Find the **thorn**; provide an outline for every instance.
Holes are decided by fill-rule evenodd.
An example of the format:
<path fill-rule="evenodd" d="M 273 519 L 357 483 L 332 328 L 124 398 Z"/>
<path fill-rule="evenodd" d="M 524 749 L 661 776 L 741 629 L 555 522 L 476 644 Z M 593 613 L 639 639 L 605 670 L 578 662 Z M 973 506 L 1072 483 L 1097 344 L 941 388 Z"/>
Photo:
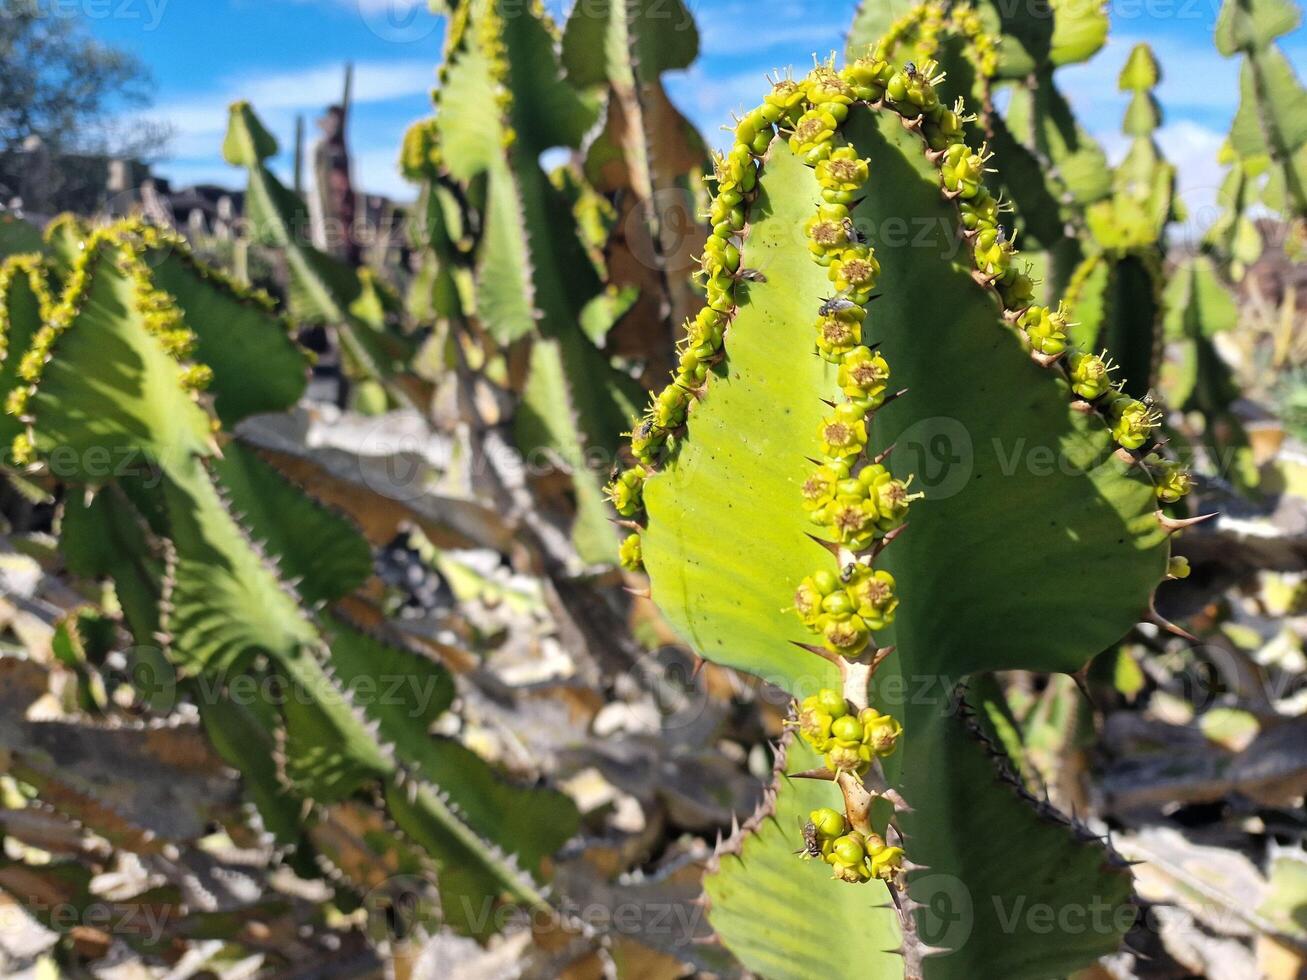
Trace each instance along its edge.
<path fill-rule="evenodd" d="M 1178 519 L 1169 517 L 1160 509 L 1155 512 L 1160 525 L 1171 535 L 1186 528 L 1194 526 L 1217 517 L 1219 512 L 1214 512 L 1195 517 Z"/>
<path fill-rule="evenodd" d="M 651 599 L 651 593 L 649 589 L 635 589 L 624 585 L 622 590 L 633 596 L 644 599 Z"/>
<path fill-rule="evenodd" d="M 641 531 L 645 529 L 638 523 L 632 520 L 617 518 L 608 518 L 612 523 L 619 527 L 633 531 Z"/>
<path fill-rule="evenodd" d="M 874 674 L 880 664 L 896 650 L 896 646 L 891 646 L 879 648 L 874 653 L 869 665 L 869 674 Z"/>
<path fill-rule="evenodd" d="M 1065 352 L 1060 352 L 1056 354 L 1045 354 L 1032 350 L 1031 355 L 1032 359 L 1042 367 L 1047 369 L 1057 362 L 1062 357 Z"/>
<path fill-rule="evenodd" d="M 1195 644 L 1200 642 L 1198 638 L 1183 628 L 1167 620 L 1158 613 L 1153 605 L 1153 601 L 1150 597 L 1150 606 L 1148 616 L 1150 622 L 1162 629 Z"/>
<path fill-rule="evenodd" d="M 837 543 L 824 540 L 810 533 L 805 532 L 807 537 L 814 542 L 822 547 L 833 555 L 838 558 L 840 554 L 840 547 Z"/>
<path fill-rule="evenodd" d="M 1088 673 L 1088 663 L 1086 666 L 1075 672 L 1069 675 L 1072 679 L 1080 692 L 1096 715 L 1102 715 L 1103 711 L 1094 698 L 1091 693 L 1087 683 Z"/>
<path fill-rule="evenodd" d="M 694 666 L 690 678 L 692 682 L 697 679 L 704 668 L 706 664 L 706 660 L 696 654 L 693 658 L 694 660 Z"/>
<path fill-rule="evenodd" d="M 983 287 L 989 287 L 996 277 L 982 272 L 976 269 L 971 269 L 971 276 L 973 280 Z"/>
<path fill-rule="evenodd" d="M 885 398 L 880 408 L 883 408 L 898 398 L 904 395 L 908 392 L 909 388 L 903 388 Z"/>
<path fill-rule="evenodd" d="M 905 523 L 887 533 L 875 543 L 872 549 L 871 556 L 873 561 L 895 540 L 905 531 L 908 526 L 907 521 Z"/>
<path fill-rule="evenodd" d="M 1093 404 L 1082 399 L 1075 399 L 1070 404 L 1070 408 L 1074 411 L 1084 414 L 1091 414 L 1095 412 Z"/>
<path fill-rule="evenodd" d="M 797 641 L 790 641 L 793 645 L 838 665 L 842 662 L 840 657 L 820 646 L 804 643 Z"/>
<path fill-rule="evenodd" d="M 873 458 L 872 462 L 877 465 L 881 464 L 888 458 L 895 448 L 895 444 L 891 444 L 888 448 L 885 449 Z"/>
<path fill-rule="evenodd" d="M 828 769 L 822 768 L 818 768 L 795 773 L 787 774 L 789 779 L 811 779 L 829 781 L 834 781 L 836 775 Z"/>

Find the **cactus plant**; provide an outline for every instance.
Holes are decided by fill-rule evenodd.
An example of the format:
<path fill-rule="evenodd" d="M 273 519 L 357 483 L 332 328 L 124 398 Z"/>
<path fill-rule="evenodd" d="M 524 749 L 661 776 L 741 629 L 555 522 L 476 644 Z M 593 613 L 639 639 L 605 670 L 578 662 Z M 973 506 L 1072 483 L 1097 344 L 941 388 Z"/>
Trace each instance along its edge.
<path fill-rule="evenodd" d="M 450 23 L 434 119 L 415 126 L 407 136 L 403 162 L 407 176 L 422 183 L 433 254 L 431 268 L 469 283 L 459 298 L 458 316 L 470 318 L 500 346 L 529 344 L 522 405 L 515 419 L 517 446 L 532 464 L 552 463 L 570 474 L 576 508 L 570 531 L 580 558 L 586 562 L 615 561 L 618 547 L 600 491 L 609 463 L 592 457 L 611 459 L 633 412 L 639 387 L 614 367 L 581 326 L 612 301 L 587 253 L 565 195 L 541 169 L 540 154 L 555 147 L 578 148 L 599 115 L 590 75 L 581 76 L 587 88 L 577 88 L 564 73 L 553 22 L 536 4 L 502 9 L 498 0 L 469 0 L 449 5 Z"/>
<path fill-rule="evenodd" d="M 1122 130 L 1133 139 L 1123 161 L 1112 173 L 1112 195 L 1087 207 L 1088 254 L 1072 276 L 1067 309 L 1077 324 L 1073 332 L 1079 342 L 1094 349 L 1109 348 L 1120 361 L 1117 365 L 1131 395 L 1144 399 L 1155 385 L 1161 350 L 1161 293 L 1164 281 L 1165 229 L 1177 215 L 1175 168 L 1164 159 L 1152 136 L 1161 123 L 1161 111 L 1152 91 L 1160 80 L 1160 71 L 1148 45 L 1140 43 L 1133 48 L 1119 76 L 1119 88 L 1131 95 Z"/>
<path fill-rule="evenodd" d="M 251 239 L 283 255 L 289 278 L 289 310 L 300 322 L 325 324 L 336 330 L 352 377 L 388 387 L 392 400 L 403 406 L 412 403 L 407 389 L 395 379 L 412 353 L 408 341 L 391 328 L 387 316 L 399 303 L 368 268 L 356 268 L 310 244 L 311 217 L 306 202 L 285 187 L 267 167 L 267 160 L 278 152 L 277 143 L 245 101 L 231 105 L 228 129 L 223 145 L 223 154 L 228 163 L 245 169 L 248 177 L 246 207 Z"/>
<path fill-rule="evenodd" d="M 306 362 L 266 297 L 245 290 L 196 261 L 182 241 L 141 223 L 125 222 L 95 231 L 82 244 L 56 300 L 37 298 L 43 324 L 32 330 L 42 258 L 10 259 L 5 276 L 7 408 L 20 424 L 12 455 L 34 473 L 67 486 L 59 545 L 74 576 L 111 581 L 124 626 L 142 647 L 161 645 L 181 692 L 195 703 L 213 745 L 241 773 L 264 826 L 284 845 L 304 846 L 335 805 L 375 791 L 407 845 L 435 867 L 445 921 L 464 932 L 484 936 L 496 923 L 486 912 L 503 900 L 547 909 L 538 880 L 542 858 L 573 832 L 577 815 L 569 800 L 551 791 L 513 787 L 464 746 L 428 731 L 453 700 L 453 683 L 442 665 L 355 626 L 334 605 L 371 575 L 371 552 L 352 522 L 309 499 L 230 433 L 247 414 L 287 409 L 304 390 Z M 250 682 L 292 692 L 279 701 L 239 696 Z"/>
<path fill-rule="evenodd" d="M 1209 240 L 1233 267 L 1236 277 L 1260 253 L 1259 237 L 1246 212 L 1257 200 L 1300 227 L 1307 215 L 1307 96 L 1290 63 L 1274 42 L 1297 27 L 1301 19 L 1297 6 L 1285 0 L 1225 0 L 1215 28 L 1215 46 L 1225 57 L 1241 56 L 1239 108 L 1231 128 L 1226 157 L 1231 167 L 1220 195 L 1229 213 L 1211 229 Z"/>
<path fill-rule="evenodd" d="M 660 78 L 663 72 L 689 68 L 698 54 L 699 38 L 693 17 L 680 0 L 664 4 L 608 1 L 573 5 L 562 38 L 562 60 L 569 81 L 581 90 L 602 89 L 606 94 L 604 126 L 587 141 L 582 169 L 588 187 L 614 204 L 613 224 L 602 246 L 609 285 L 639 287 L 639 298 L 608 335 L 608 350 L 641 361 L 657 361 L 659 370 L 645 372 L 655 380 L 672 366 L 664 360 L 681 324 L 700 301 L 687 275 L 707 233 L 696 216 L 701 177 L 709 169 L 707 149 L 697 131 L 670 100 Z"/>
<path fill-rule="evenodd" d="M 982 153 L 967 146 L 937 92 L 936 63 L 891 65 L 872 48 L 842 69 L 823 63 L 801 82 L 785 78 L 735 126 L 735 145 L 719 165 L 716 207 L 740 209 L 744 219 L 716 227 L 702 263 L 708 303 L 689 325 L 674 385 L 657 395 L 631 446 L 634 463 L 609 489 L 617 509 L 637 525 L 625 554 L 648 572 L 653 601 L 703 658 L 756 674 L 801 702 L 769 801 L 724 848 L 706 885 L 714 927 L 747 967 L 773 977 L 858 973 L 864 976 L 1048 976 L 1074 969 L 1118 944 L 1130 876 L 1086 830 L 1026 797 L 966 691 L 969 676 L 1008 668 L 1075 673 L 1149 611 L 1152 591 L 1166 574 L 1173 521 L 1162 515 L 1147 456 L 1156 422 L 1145 406 L 1109 385 L 1088 389 L 1071 368 L 1066 320 L 1059 310 L 1032 304 L 1033 285 L 996 221 Z M 1089 929 L 1044 932 L 1009 911 L 1030 902 L 1070 915 L 1092 903 L 1115 910 Z M 929 244 L 878 241 L 880 230 L 902 221 L 935 230 Z M 937 479 L 924 452 L 942 437 L 956 468 Z M 930 906 L 943 893 L 966 926 L 952 929 Z"/>

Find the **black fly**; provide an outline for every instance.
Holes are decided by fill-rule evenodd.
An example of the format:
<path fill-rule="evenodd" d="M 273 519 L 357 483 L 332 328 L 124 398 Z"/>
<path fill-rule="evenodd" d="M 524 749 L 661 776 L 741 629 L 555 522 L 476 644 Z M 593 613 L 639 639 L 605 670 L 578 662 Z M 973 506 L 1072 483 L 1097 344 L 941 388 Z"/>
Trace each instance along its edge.
<path fill-rule="evenodd" d="M 822 316 L 829 316 L 857 308 L 857 304 L 841 296 L 824 298 L 822 304 L 819 308 L 818 313 Z"/>
<path fill-rule="evenodd" d="M 806 857 L 822 857 L 821 842 L 815 824 L 810 821 L 805 824 L 802 831 L 804 846 L 798 853 Z"/>

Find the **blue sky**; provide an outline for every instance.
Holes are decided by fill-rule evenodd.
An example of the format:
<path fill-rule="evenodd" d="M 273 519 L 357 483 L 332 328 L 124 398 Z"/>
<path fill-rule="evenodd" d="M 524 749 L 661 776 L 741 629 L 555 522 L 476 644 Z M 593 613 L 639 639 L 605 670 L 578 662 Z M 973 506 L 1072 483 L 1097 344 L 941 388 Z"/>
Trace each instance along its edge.
<path fill-rule="evenodd" d="M 426 114 L 443 32 L 442 20 L 426 12 L 424 0 L 45 0 L 57 9 L 77 10 L 94 34 L 135 52 L 152 70 L 158 85 L 153 117 L 170 122 L 177 132 L 170 157 L 157 170 L 180 183 L 203 181 L 237 185 L 241 179 L 218 156 L 228 101 L 248 97 L 287 148 L 299 113 L 311 124 L 325 104 L 338 98 L 345 61 L 356 63 L 356 107 L 350 136 L 361 186 L 403 198 L 411 195 L 393 167 L 400 138 L 408 123 Z M 1237 104 L 1237 64 L 1218 55 L 1209 40 L 1220 0 L 1111 0 L 1112 36 L 1106 48 L 1090 63 L 1061 70 L 1058 77 L 1088 127 L 1116 156 L 1123 143 L 1117 132 L 1125 101 L 1116 93 L 1115 77 L 1131 46 L 1140 39 L 1152 43 L 1165 72 L 1160 94 L 1167 117 L 1161 139 L 1169 157 L 1182 164 L 1182 191 L 1199 212 L 1208 206 L 1221 175 L 1214 158 Z M 755 102 L 764 90 L 763 74 L 776 67 L 811 65 L 811 54 L 840 48 L 857 0 L 688 0 L 702 31 L 701 58 L 693 69 L 667 78 L 674 99 L 713 141 L 732 110 Z M 1307 65 L 1307 30 L 1285 39 L 1285 49 L 1302 76 Z M 548 0 L 557 16 L 572 0 Z"/>

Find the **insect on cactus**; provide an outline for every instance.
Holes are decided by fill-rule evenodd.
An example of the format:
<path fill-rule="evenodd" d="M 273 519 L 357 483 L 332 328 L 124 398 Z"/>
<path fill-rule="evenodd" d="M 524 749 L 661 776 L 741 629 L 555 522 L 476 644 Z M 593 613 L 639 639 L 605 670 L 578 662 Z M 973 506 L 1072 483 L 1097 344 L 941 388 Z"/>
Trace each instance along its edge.
<path fill-rule="evenodd" d="M 622 551 L 629 566 L 647 571 L 653 601 L 704 659 L 759 675 L 796 699 L 789 734 L 778 751 L 776 779 L 762 808 L 722 845 L 704 887 L 716 932 L 748 968 L 770 977 L 832 975 L 941 977 L 1061 975 L 1115 948 L 1129 921 L 1129 872 L 1088 830 L 1027 795 L 986 727 L 984 686 L 968 692 L 968 677 L 1007 668 L 1074 674 L 1144 617 L 1169 565 L 1168 537 L 1183 525 L 1161 510 L 1188 488 L 1152 451 L 1156 416 L 1101 377 L 1091 383 L 1060 308 L 1033 304 L 1034 283 L 997 221 L 985 146 L 968 147 L 933 61 L 895 65 L 870 49 L 845 66 L 820 63 L 804 79 L 780 78 L 759 106 L 736 121 L 733 147 L 719 158 L 702 273 L 708 303 L 688 324 L 674 381 L 657 395 L 631 443 L 632 465 L 611 484 L 610 497 L 634 530 Z M 1037 906 L 1072 925 L 1048 931 L 1020 911 Z M 928 245 L 890 237 L 903 223 L 933 230 Z M 940 436 L 948 443 L 945 472 L 930 464 Z"/>

